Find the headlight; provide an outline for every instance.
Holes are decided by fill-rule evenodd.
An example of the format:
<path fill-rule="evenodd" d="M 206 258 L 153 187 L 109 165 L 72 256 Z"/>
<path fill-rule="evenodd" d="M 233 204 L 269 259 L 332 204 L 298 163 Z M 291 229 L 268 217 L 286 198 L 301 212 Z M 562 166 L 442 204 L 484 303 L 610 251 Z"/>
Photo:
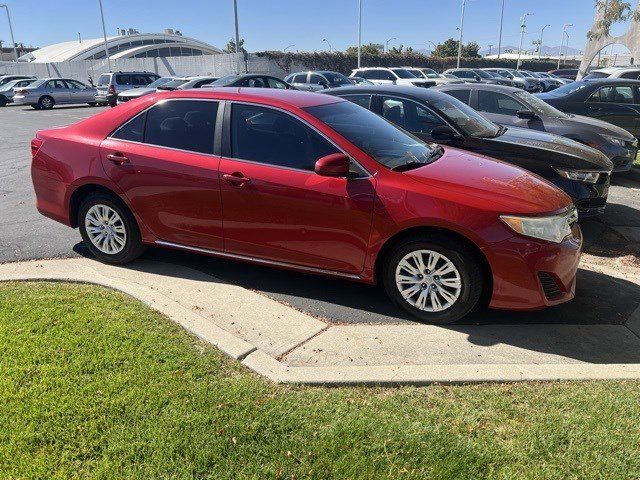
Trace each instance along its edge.
<path fill-rule="evenodd" d="M 626 144 L 625 140 L 615 137 L 607 135 L 603 135 L 601 136 L 609 142 L 619 146 L 626 146 Z"/>
<path fill-rule="evenodd" d="M 578 214 L 576 209 L 573 207 L 566 212 L 559 215 L 544 217 L 527 217 L 504 215 L 500 217 L 502 221 L 518 234 L 557 243 L 561 243 L 565 238 L 571 234 L 572 225 L 578 218 Z"/>
<path fill-rule="evenodd" d="M 555 169 L 560 176 L 571 180 L 594 184 L 599 180 L 600 172 L 585 171 L 575 170 L 565 170 L 557 168 Z"/>

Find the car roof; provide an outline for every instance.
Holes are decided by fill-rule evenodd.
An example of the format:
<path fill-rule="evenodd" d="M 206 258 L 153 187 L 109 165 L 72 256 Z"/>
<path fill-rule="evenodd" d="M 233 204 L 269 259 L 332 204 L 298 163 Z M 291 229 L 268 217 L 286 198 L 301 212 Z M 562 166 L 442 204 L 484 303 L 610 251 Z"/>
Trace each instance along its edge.
<path fill-rule="evenodd" d="M 460 84 L 453 84 L 439 85 L 430 88 L 437 90 L 471 90 L 469 89 L 480 90 L 497 92 L 504 93 L 511 93 L 522 92 L 523 90 L 518 88 L 502 85 L 494 84 L 472 83 L 464 83 Z"/>
<path fill-rule="evenodd" d="M 159 99 L 180 98 L 184 97 L 195 98 L 204 98 L 233 100 L 242 101 L 242 100 L 249 101 L 255 100 L 259 103 L 275 106 L 285 106 L 303 108 L 335 103 L 341 100 L 331 96 L 297 90 L 293 90 L 262 88 L 236 87 L 214 87 L 204 89 L 178 90 L 159 93 L 154 95 Z"/>
<path fill-rule="evenodd" d="M 426 101 L 435 99 L 444 94 L 445 93 L 435 90 L 435 87 L 429 88 L 417 88 L 413 86 L 393 85 L 361 85 L 359 86 L 349 86 L 323 90 L 323 94 L 328 93 L 337 93 L 370 94 L 382 93 L 387 94 L 395 94 L 426 100 Z"/>
<path fill-rule="evenodd" d="M 605 85 L 608 84 L 623 84 L 640 86 L 640 80 L 627 79 L 619 78 L 593 78 L 591 79 L 584 79 L 580 81 L 580 83 L 600 85 L 601 84 Z"/>

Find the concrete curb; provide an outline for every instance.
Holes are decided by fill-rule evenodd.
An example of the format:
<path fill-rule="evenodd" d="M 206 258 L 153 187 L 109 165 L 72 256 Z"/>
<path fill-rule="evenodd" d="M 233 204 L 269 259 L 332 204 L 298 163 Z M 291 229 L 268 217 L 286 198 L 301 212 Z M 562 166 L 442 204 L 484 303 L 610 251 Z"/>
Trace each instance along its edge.
<path fill-rule="evenodd" d="M 154 262 L 140 262 L 129 268 L 109 266 L 84 258 L 0 264 L 0 281 L 35 280 L 91 283 L 123 292 L 154 308 L 198 337 L 216 346 L 251 370 L 277 383 L 317 385 L 411 385 L 497 382 L 612 379 L 640 379 L 640 363 L 575 362 L 575 358 L 568 358 L 568 363 L 544 363 L 545 356 L 534 357 L 541 363 L 531 363 L 531 355 L 518 357 L 520 362 L 505 363 L 505 357 L 496 357 L 493 363 L 394 364 L 350 364 L 346 361 L 336 365 L 318 365 L 304 364 L 293 366 L 286 363 L 289 353 L 302 351 L 307 341 L 316 341 L 323 336 L 336 342 L 336 332 L 348 327 L 333 327 L 257 293 L 221 282 L 213 277 L 182 267 Z M 640 307 L 629 320 L 627 337 L 631 337 L 640 352 Z M 427 329 L 432 337 L 442 335 L 443 349 L 454 347 L 452 341 L 460 341 L 455 331 L 449 331 L 449 337 L 435 329 Z M 338 339 L 337 344 L 349 349 L 349 342 Z M 425 326 L 416 325 L 415 332 L 425 331 Z M 252 318 L 245 318 L 250 311 L 256 312 Z M 616 331 L 624 328 L 618 325 Z"/>

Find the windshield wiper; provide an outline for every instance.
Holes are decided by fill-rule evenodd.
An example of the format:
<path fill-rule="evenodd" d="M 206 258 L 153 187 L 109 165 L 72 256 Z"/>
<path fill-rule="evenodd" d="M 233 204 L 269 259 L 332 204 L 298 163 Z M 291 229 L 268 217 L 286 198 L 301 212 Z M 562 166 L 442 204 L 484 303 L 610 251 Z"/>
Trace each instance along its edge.
<path fill-rule="evenodd" d="M 396 166 L 390 170 L 397 171 L 404 171 L 412 169 L 421 167 L 429 164 L 441 157 L 445 151 L 443 147 L 437 144 L 434 149 L 430 153 L 427 158 L 427 160 L 423 162 L 415 160 L 408 161 L 407 163 Z"/>

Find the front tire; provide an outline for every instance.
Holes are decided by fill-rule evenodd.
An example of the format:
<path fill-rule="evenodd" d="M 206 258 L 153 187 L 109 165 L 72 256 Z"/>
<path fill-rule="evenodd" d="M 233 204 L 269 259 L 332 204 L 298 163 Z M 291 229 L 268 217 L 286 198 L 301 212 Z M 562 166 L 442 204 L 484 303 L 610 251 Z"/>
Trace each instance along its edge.
<path fill-rule="evenodd" d="M 474 309 L 482 295 L 484 280 L 481 264 L 475 252 L 465 244 L 452 237 L 438 234 L 434 234 L 426 238 L 413 237 L 405 240 L 392 248 L 386 257 L 382 271 L 383 283 L 389 297 L 399 306 L 421 321 L 440 325 L 452 323 L 462 318 Z"/>
<path fill-rule="evenodd" d="M 137 223 L 130 211 L 118 197 L 101 192 L 88 195 L 81 203 L 78 212 L 78 224 L 84 242 L 95 257 L 100 261 L 111 264 L 124 264 L 132 261 L 141 255 L 145 250 Z"/>

